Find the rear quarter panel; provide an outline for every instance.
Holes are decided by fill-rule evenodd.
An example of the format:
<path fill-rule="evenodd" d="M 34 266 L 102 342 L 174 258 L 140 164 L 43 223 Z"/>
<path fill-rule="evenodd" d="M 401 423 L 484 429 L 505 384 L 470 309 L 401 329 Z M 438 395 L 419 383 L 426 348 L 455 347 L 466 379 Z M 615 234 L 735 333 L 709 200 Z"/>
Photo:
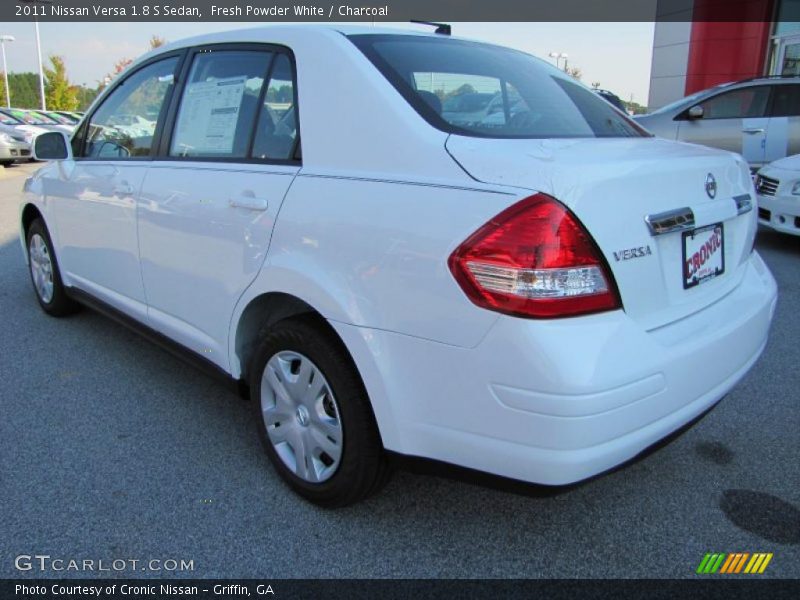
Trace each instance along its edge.
<path fill-rule="evenodd" d="M 494 215 L 523 196 L 525 192 L 497 191 L 489 187 L 445 187 L 440 184 L 398 182 L 301 174 L 295 180 L 282 206 L 264 267 L 237 307 L 234 323 L 252 298 L 273 291 L 291 294 L 307 302 L 327 319 L 361 327 L 388 330 L 457 346 L 472 347 L 478 343 L 498 317 L 496 313 L 481 309 L 471 303 L 456 283 L 447 266 L 448 256 L 463 240 Z M 232 364 L 236 367 L 235 352 L 231 349 Z"/>

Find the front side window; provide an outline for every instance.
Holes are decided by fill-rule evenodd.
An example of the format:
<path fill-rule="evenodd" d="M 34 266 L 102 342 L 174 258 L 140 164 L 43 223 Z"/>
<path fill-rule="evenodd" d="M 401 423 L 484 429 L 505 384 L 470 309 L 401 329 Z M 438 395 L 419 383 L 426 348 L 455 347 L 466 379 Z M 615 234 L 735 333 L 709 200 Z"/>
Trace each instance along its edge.
<path fill-rule="evenodd" d="M 244 158 L 248 156 L 263 87 L 274 53 L 262 51 L 233 51 L 221 50 L 200 53 L 195 56 L 181 99 L 170 149 L 170 156 L 179 157 L 230 158 Z"/>
<path fill-rule="evenodd" d="M 445 132 L 482 137 L 507 138 L 632 137 L 647 137 L 648 133 L 601 98 L 559 70 L 527 54 L 486 44 L 422 36 L 382 35 L 354 35 L 349 38 L 428 122 Z"/>
<path fill-rule="evenodd" d="M 769 86 L 758 86 L 756 87 L 747 87 L 734 90 L 717 95 L 699 104 L 703 109 L 703 119 L 759 118 L 765 116 L 769 97 Z"/>
<path fill-rule="evenodd" d="M 147 157 L 152 154 L 156 127 L 168 96 L 174 84 L 174 77 L 178 62 L 178 57 L 171 57 L 144 67 L 123 81 L 103 102 L 93 114 L 86 128 L 87 133 L 82 156 L 95 158 L 120 159 L 135 157 Z"/>

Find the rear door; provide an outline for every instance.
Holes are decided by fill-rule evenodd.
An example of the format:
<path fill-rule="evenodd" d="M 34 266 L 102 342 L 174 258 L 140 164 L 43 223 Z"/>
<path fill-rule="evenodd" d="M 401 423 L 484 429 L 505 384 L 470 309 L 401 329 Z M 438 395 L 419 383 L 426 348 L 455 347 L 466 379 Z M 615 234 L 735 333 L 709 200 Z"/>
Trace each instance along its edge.
<path fill-rule="evenodd" d="M 143 281 L 147 297 L 150 322 L 156 329 L 221 366 L 227 367 L 228 326 L 237 300 L 256 276 L 265 258 L 276 215 L 299 167 L 298 136 L 293 59 L 286 49 L 261 45 L 204 46 L 191 52 L 181 76 L 182 89 L 176 94 L 159 156 L 146 175 L 139 203 L 139 239 Z"/>
<path fill-rule="evenodd" d="M 696 105 L 703 108 L 704 113 L 702 118 L 690 119 L 688 115 L 689 109 L 679 116 L 678 140 L 741 153 L 752 167 L 758 167 L 764 163 L 767 130 L 769 121 L 768 110 L 771 86 L 762 86 L 749 86 L 723 92 L 706 99 Z"/>
<path fill-rule="evenodd" d="M 765 154 L 765 163 L 796 154 L 800 154 L 800 84 L 775 84 L 773 86 L 770 116 L 766 139 Z"/>

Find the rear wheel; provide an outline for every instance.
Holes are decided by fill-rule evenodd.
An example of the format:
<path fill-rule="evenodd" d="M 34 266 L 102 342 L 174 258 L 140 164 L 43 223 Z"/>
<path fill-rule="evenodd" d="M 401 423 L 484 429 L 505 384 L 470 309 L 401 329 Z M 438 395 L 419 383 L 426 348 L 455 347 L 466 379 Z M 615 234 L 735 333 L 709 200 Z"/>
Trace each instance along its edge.
<path fill-rule="evenodd" d="M 41 218 L 37 218 L 32 223 L 27 232 L 27 240 L 29 271 L 38 302 L 44 311 L 49 315 L 59 317 L 73 313 L 80 308 L 78 304 L 68 297 L 62 282 L 51 240 L 46 227 Z"/>
<path fill-rule="evenodd" d="M 293 318 L 277 324 L 262 342 L 254 358 L 251 373 L 251 394 L 263 444 L 271 461 L 281 476 L 294 491 L 315 504 L 327 507 L 338 507 L 354 503 L 376 492 L 385 481 L 388 469 L 377 427 L 365 389 L 350 357 L 337 339 L 318 324 L 308 319 Z"/>

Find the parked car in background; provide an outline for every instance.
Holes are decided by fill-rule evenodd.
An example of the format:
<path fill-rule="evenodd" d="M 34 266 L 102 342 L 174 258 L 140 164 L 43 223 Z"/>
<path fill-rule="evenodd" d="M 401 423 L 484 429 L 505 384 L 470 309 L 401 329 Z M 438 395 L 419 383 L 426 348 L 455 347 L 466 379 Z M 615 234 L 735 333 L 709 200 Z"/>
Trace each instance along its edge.
<path fill-rule="evenodd" d="M 795 235 L 800 235 L 800 154 L 775 161 L 759 170 L 755 181 L 757 196 L 759 223 L 778 231 Z"/>
<path fill-rule="evenodd" d="M 352 503 L 380 489 L 388 475 L 386 451 L 434 459 L 521 480 L 557 485 L 583 480 L 625 462 L 710 409 L 751 369 L 765 346 L 776 304 L 777 284 L 752 244 L 757 230 L 752 180 L 745 160 L 728 152 L 658 139 L 561 70 L 522 52 L 437 34 L 336 26 L 277 26 L 208 34 L 160 47 L 134 63 L 104 91 L 71 139 L 52 131 L 37 138 L 36 156 L 53 160 L 26 181 L 20 209 L 19 234 L 37 302 L 48 315 L 66 316 L 82 303 L 100 309 L 180 351 L 249 392 L 264 449 L 280 476 L 303 497 L 327 507 Z M 447 112 L 436 94 L 444 80 L 454 89 L 494 89 L 523 103 L 509 120 L 489 125 L 462 116 L 484 110 L 491 98 L 472 99 Z M 133 115 L 156 125 L 125 131 Z"/>
<path fill-rule="evenodd" d="M 21 120 L 15 117 L 0 111 L 0 127 L 4 133 L 10 133 L 21 136 L 26 143 L 32 144 L 35 136 L 48 131 L 47 129 L 27 124 Z"/>
<path fill-rule="evenodd" d="M 634 117 L 638 123 L 660 137 L 710 146 L 742 154 L 753 170 L 780 158 L 800 153 L 800 77 L 782 78 L 764 77 L 720 85 L 694 94 L 663 107 L 649 114 Z"/>
<path fill-rule="evenodd" d="M 616 94 L 607 90 L 599 89 L 594 89 L 593 91 L 602 98 L 614 106 L 618 109 L 627 114 L 627 109 L 623 102 Z"/>
<path fill-rule="evenodd" d="M 79 119 L 73 116 L 68 113 L 57 111 L 37 111 L 37 113 L 45 116 L 61 124 L 66 126 L 73 127 L 78 123 Z"/>
<path fill-rule="evenodd" d="M 31 156 L 31 144 L 25 140 L 25 135 L 21 132 L 9 131 L 4 128 L 0 128 L 0 165 L 5 167 L 16 162 L 29 160 Z"/>
<path fill-rule="evenodd" d="M 34 126 L 44 130 L 53 131 L 59 131 L 70 134 L 74 128 L 63 125 L 50 118 L 31 110 L 12 108 L 1 108 L 0 113 L 11 116 L 21 121 L 27 125 Z"/>
<path fill-rule="evenodd" d="M 43 120 L 46 125 L 54 126 L 58 130 L 68 133 L 72 133 L 74 130 L 74 126 L 64 122 L 60 119 L 49 115 L 44 111 L 34 110 L 27 110 L 26 112 L 33 117 Z"/>

